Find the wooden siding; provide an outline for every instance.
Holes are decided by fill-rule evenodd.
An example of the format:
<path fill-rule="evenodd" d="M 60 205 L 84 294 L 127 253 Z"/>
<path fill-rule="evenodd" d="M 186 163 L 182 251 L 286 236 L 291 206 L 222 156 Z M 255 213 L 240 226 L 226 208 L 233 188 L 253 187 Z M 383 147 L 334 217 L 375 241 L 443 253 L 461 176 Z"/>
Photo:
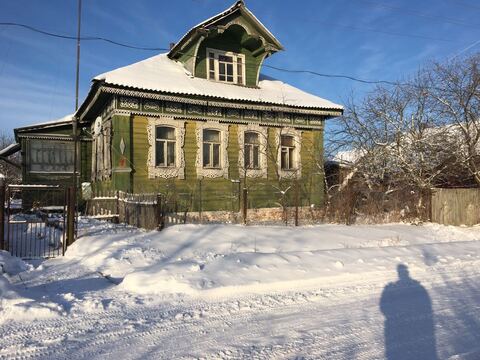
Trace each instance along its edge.
<path fill-rule="evenodd" d="M 466 225 L 470 226 L 480 223 L 480 189 L 476 188 L 469 189 L 433 189 L 431 201 L 432 222 L 448 225 Z"/>
<path fill-rule="evenodd" d="M 42 184 L 53 185 L 58 184 L 64 186 L 70 185 L 72 181 L 72 177 L 71 173 L 33 173 L 28 170 L 29 153 L 28 155 L 31 138 L 25 137 L 20 138 L 22 159 L 22 182 L 25 184 Z M 90 181 L 91 177 L 91 142 L 87 140 L 88 141 L 81 141 L 78 148 L 79 170 L 81 174 L 79 182 Z M 34 134 L 39 135 L 41 134 L 50 136 L 63 135 L 71 135 L 71 126 L 66 126 L 53 129 L 49 129 L 48 133 L 45 129 L 35 130 Z M 45 139 L 41 141 L 47 142 L 52 140 Z M 82 134 L 82 136 L 87 136 L 87 134 Z M 63 141 L 65 139 L 61 138 L 59 140 Z"/>
<path fill-rule="evenodd" d="M 247 34 L 244 29 L 237 25 L 232 26 L 234 27 L 228 29 L 223 33 L 216 36 L 207 38 L 201 42 L 198 49 L 195 67 L 195 77 L 207 78 L 206 69 L 206 49 L 208 48 L 225 51 L 229 51 L 245 55 L 246 77 L 246 86 L 257 87 L 257 73 L 263 59 L 264 51 L 254 56 L 252 52 L 256 50 L 262 45 L 260 40 L 255 39 Z M 232 19 L 224 19 L 223 22 L 227 23 Z M 249 44 L 250 49 L 243 45 L 241 44 Z M 239 15 L 234 15 L 237 19 L 242 17 Z"/>
<path fill-rule="evenodd" d="M 200 211 L 200 205 L 202 211 L 218 210 L 239 211 L 239 199 L 238 201 L 239 183 L 234 181 L 239 181 L 238 158 L 240 151 L 238 141 L 238 126 L 234 124 L 229 124 L 229 141 L 227 150 L 229 159 L 229 179 L 221 178 L 206 178 L 201 180 L 197 178 L 196 170 L 197 142 L 195 121 L 186 121 L 184 149 L 185 157 L 185 179 L 149 179 L 148 174 L 148 141 L 147 132 L 148 118 L 143 116 L 134 116 L 131 120 L 132 137 L 127 147 L 131 146 L 131 158 L 132 166 L 131 187 L 133 193 L 162 193 L 168 198 L 175 200 L 180 208 L 190 211 Z M 317 170 L 316 161 L 321 161 L 322 153 L 323 133 L 319 130 L 304 130 L 302 136 L 302 147 L 301 156 L 303 165 L 300 183 L 302 205 L 308 206 L 312 204 L 319 205 L 323 202 L 323 174 Z M 257 179 L 247 178 L 247 187 L 249 191 L 249 207 L 253 208 L 270 207 L 278 206 L 278 199 L 279 187 L 287 188 L 291 180 L 277 180 L 276 167 L 276 128 L 269 128 L 269 138 L 268 175 L 268 179 Z M 118 173 L 113 172 L 112 181 L 107 181 L 95 184 L 96 189 L 113 190 L 123 190 L 124 186 L 123 182 L 118 181 Z M 115 121 L 113 126 L 120 126 L 121 122 Z M 288 197 L 293 198 L 293 191 L 289 191 Z M 114 129 L 113 134 L 122 133 Z M 118 144 L 116 139 L 113 144 Z"/>

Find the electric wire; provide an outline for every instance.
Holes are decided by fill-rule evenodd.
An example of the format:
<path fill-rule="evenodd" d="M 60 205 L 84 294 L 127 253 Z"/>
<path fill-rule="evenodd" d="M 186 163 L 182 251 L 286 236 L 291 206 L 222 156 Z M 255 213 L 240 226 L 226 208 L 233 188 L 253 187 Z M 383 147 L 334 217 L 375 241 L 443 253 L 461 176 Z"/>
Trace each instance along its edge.
<path fill-rule="evenodd" d="M 290 73 L 302 73 L 328 78 L 340 78 L 367 84 L 376 84 L 399 85 L 399 83 L 383 80 L 369 80 L 357 78 L 351 75 L 333 74 L 320 73 L 312 70 L 305 70 L 287 69 L 270 65 L 264 64 L 262 66 L 275 70 Z M 167 51 L 170 49 L 157 47 L 141 47 L 118 42 L 104 37 L 90 36 L 84 36 L 79 39 L 85 41 L 103 41 L 115 45 L 132 49 L 156 51 Z M 0 22 L 0 26 L 11 26 L 23 28 L 48 36 L 70 40 L 77 40 L 77 36 L 64 35 L 42 30 L 25 24 L 10 22 Z M 183 53 L 179 53 L 187 56 L 199 58 L 198 56 Z"/>
<path fill-rule="evenodd" d="M 361 79 L 351 75 L 321 73 L 316 71 L 304 69 L 288 69 L 266 64 L 262 66 L 270 69 L 287 73 L 307 74 L 325 78 L 334 78 L 345 79 L 360 83 L 374 85 L 410 86 L 415 86 L 408 83 L 404 83 L 385 80 L 373 80 Z M 136 50 L 159 51 L 169 51 L 169 49 L 160 47 L 144 47 L 127 44 L 112 40 L 104 37 L 94 36 L 84 36 L 79 39 L 85 41 L 103 41 L 118 46 Z M 23 28 L 35 32 L 48 36 L 69 40 L 77 40 L 76 36 L 65 35 L 43 30 L 24 24 L 13 22 L 0 22 L 0 26 L 10 26 Z M 179 54 L 189 57 L 201 58 L 198 56 L 180 52 L 179 52 Z M 378 3 L 366 0 L 361 0 L 364 1 L 376 4 Z"/>

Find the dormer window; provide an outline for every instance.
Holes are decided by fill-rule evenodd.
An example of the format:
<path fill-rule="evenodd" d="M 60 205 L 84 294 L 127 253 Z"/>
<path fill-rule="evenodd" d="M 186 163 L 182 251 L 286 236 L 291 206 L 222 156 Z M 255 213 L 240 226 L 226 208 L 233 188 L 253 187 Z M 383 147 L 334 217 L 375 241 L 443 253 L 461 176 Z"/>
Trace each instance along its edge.
<path fill-rule="evenodd" d="M 207 49 L 208 60 L 207 63 L 207 67 L 208 79 L 216 81 L 230 83 L 234 84 L 245 85 L 245 55 L 231 52 L 225 52 L 211 49 Z"/>

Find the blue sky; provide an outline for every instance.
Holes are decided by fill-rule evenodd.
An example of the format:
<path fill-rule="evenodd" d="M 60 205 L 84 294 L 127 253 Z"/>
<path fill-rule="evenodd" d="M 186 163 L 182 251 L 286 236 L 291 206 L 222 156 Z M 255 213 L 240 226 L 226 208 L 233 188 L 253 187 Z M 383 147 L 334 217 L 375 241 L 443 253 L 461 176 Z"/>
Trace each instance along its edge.
<path fill-rule="evenodd" d="M 392 0 L 312 0 L 302 1 L 280 0 L 246 0 L 247 6 L 285 46 L 285 50 L 267 59 L 267 64 L 290 69 L 307 69 L 329 74 L 345 74 L 364 79 L 398 80 L 413 74 L 425 62 L 433 59 L 443 60 L 455 55 L 480 40 L 480 4 L 474 0 Z M 52 38 L 23 29 L 0 26 L 0 124 L 3 131 L 9 132 L 16 127 L 58 118 L 74 111 L 75 79 L 75 41 Z M 82 36 L 100 36 L 124 43 L 140 46 L 166 48 L 170 42 L 175 42 L 192 26 L 230 6 L 234 0 L 177 0 L 173 1 L 145 0 L 83 0 Z M 60 34 L 76 35 L 76 0 L 25 0 L 7 1 L 0 2 L 0 22 L 17 22 Z M 80 101 L 84 100 L 90 85 L 90 79 L 100 73 L 144 59 L 158 52 L 133 50 L 101 42 L 83 42 L 81 49 Z M 340 103 L 351 93 L 361 96 L 372 86 L 341 79 L 316 77 L 309 75 L 284 73 L 265 68 L 264 73 L 325 98 Z M 467 51 L 479 51 L 480 43 Z"/>

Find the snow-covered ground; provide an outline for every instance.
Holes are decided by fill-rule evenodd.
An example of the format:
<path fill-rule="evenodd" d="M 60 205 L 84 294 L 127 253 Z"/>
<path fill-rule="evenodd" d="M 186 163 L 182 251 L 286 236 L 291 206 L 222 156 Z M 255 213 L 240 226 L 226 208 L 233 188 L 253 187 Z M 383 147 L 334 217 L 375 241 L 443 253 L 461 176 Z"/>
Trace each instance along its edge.
<path fill-rule="evenodd" d="M 161 232 L 150 232 L 85 219 L 80 232 L 84 235 L 68 249 L 66 256 L 42 262 L 27 263 L 0 252 L 0 324 L 0 358 L 167 358 L 235 359 L 239 358 L 322 359 L 480 359 L 480 228 L 449 227 L 432 224 L 417 226 L 399 224 L 358 226 L 326 225 L 304 227 L 213 225 L 174 225 Z"/>

